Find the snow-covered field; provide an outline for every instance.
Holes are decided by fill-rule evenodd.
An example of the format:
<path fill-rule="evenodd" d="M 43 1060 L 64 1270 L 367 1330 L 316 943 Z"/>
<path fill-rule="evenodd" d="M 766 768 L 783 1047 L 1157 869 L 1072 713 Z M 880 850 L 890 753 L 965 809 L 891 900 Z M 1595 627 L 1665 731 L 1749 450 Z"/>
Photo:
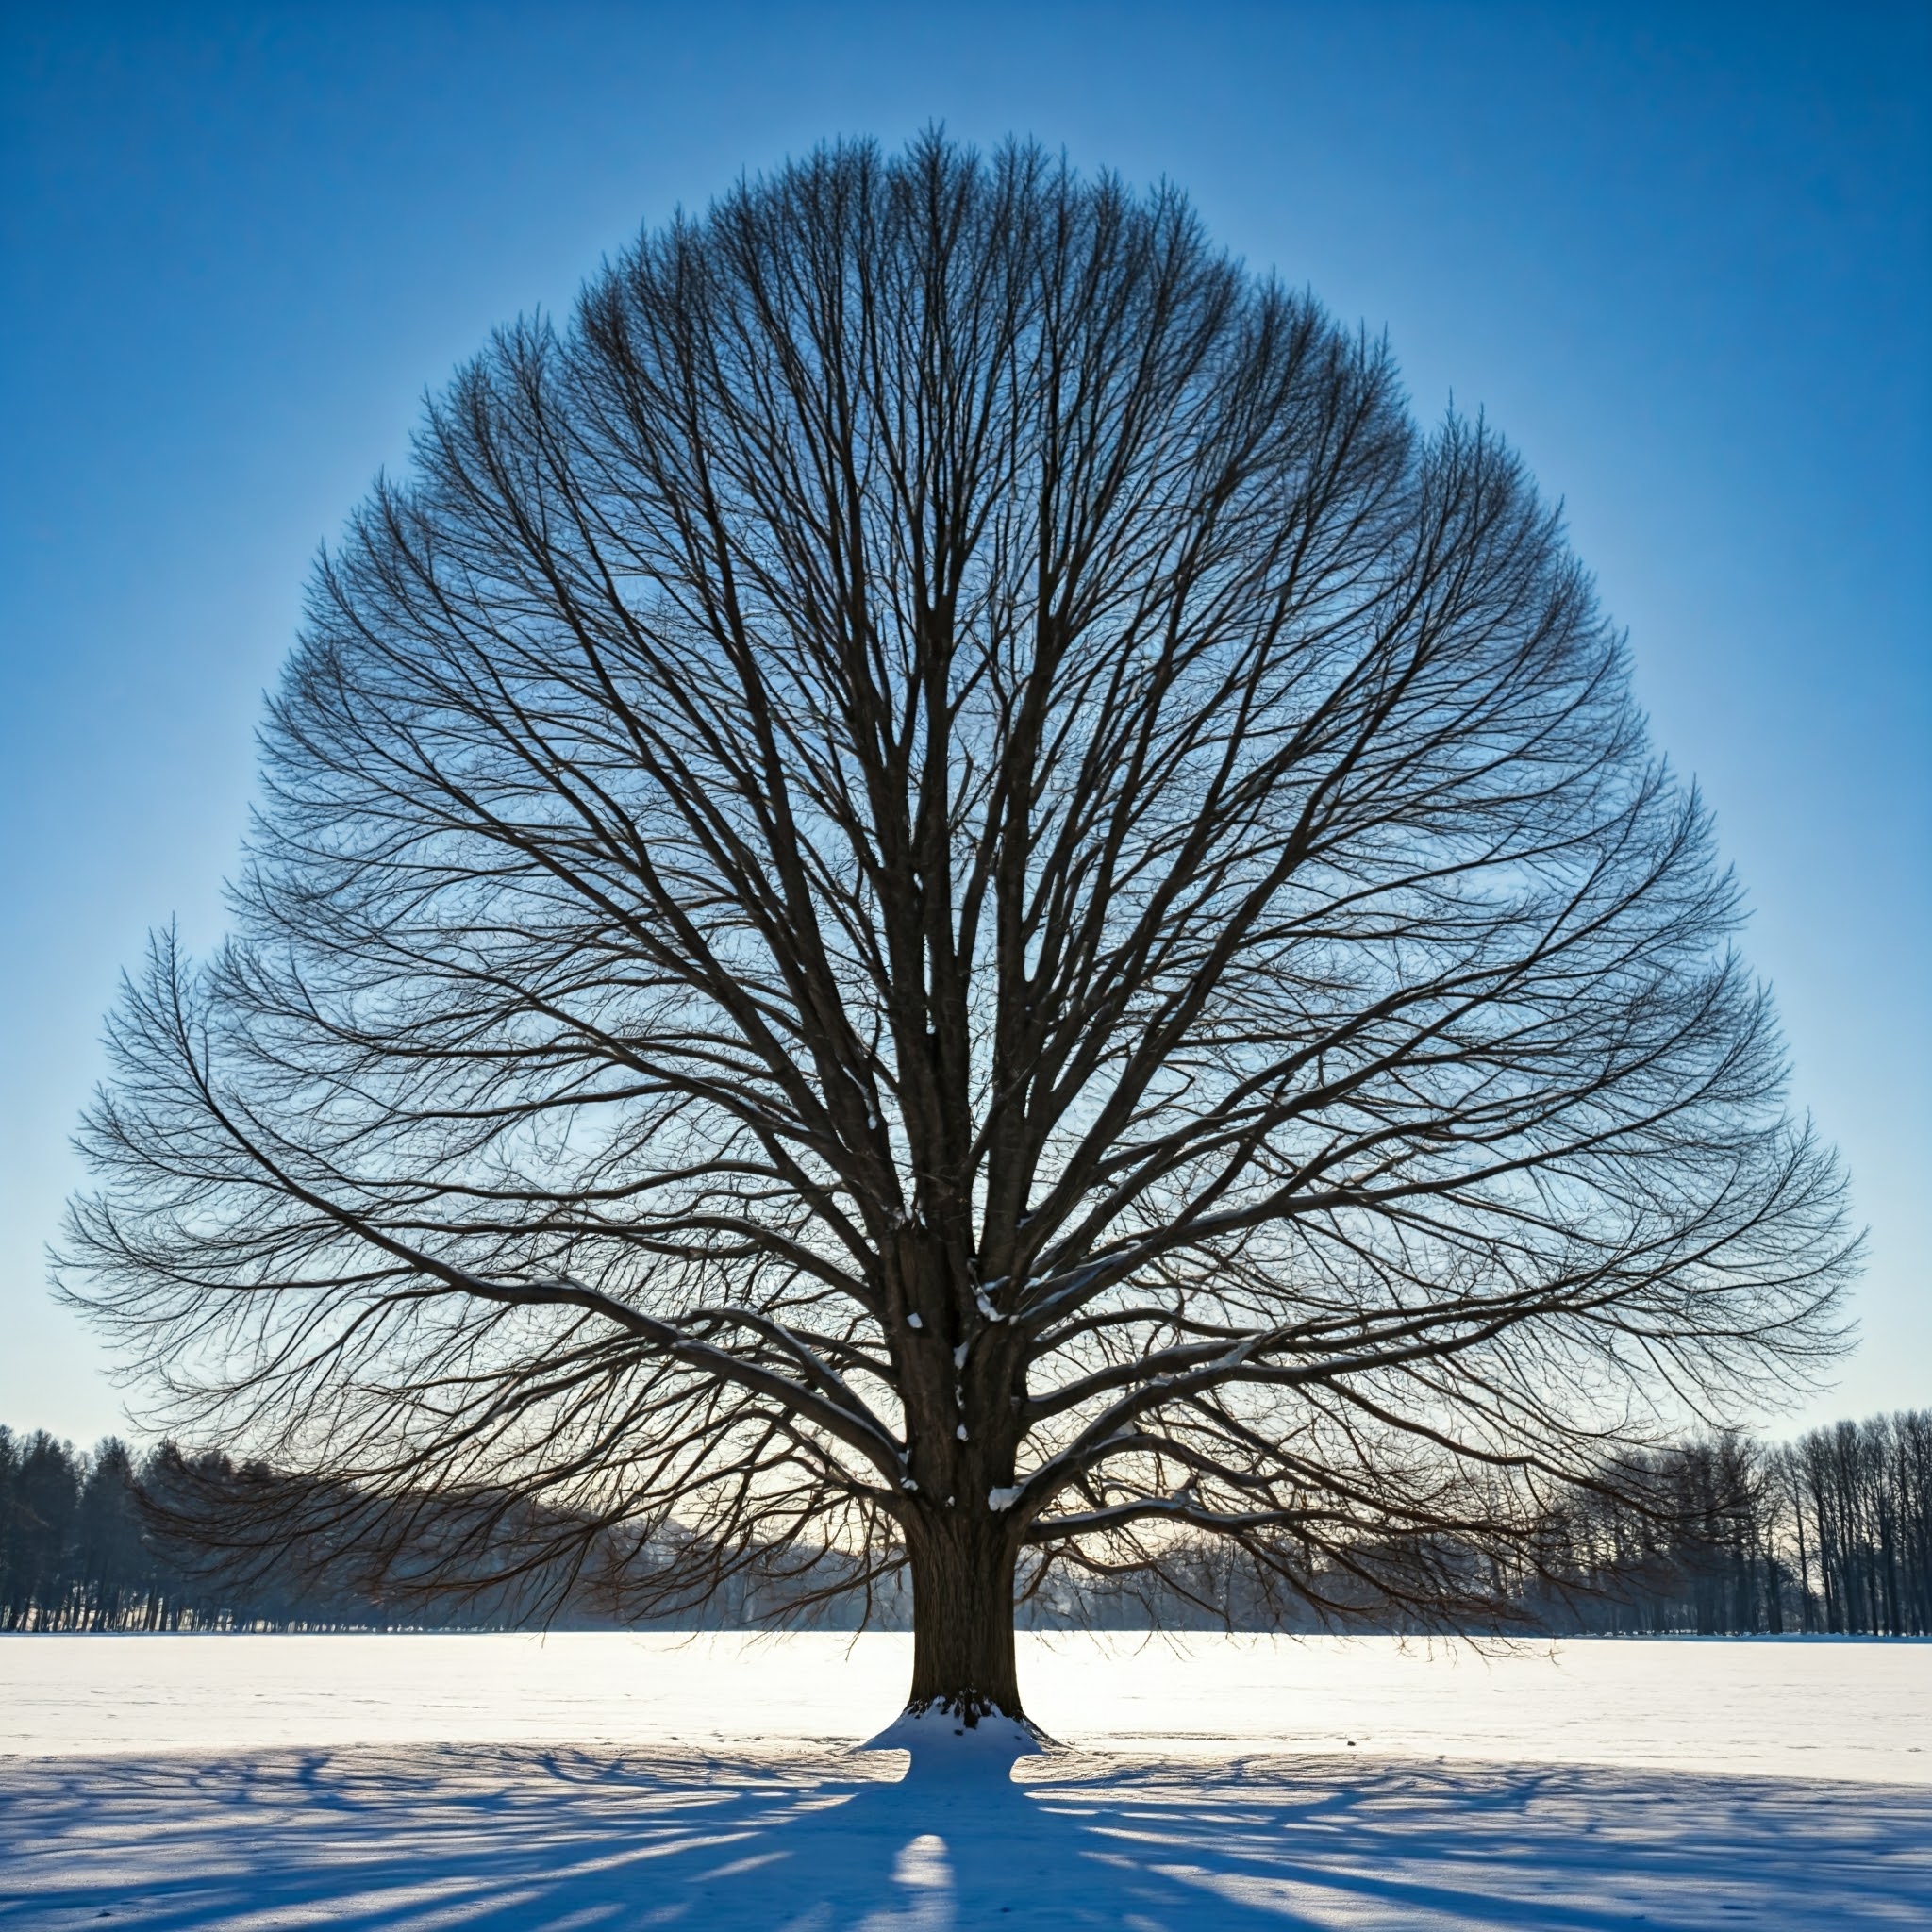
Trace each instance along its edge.
<path fill-rule="evenodd" d="M 904 1692 L 909 1641 L 895 1637 L 687 1638 L 571 1636 L 0 1638 L 0 1925 L 185 1928 L 352 1925 L 373 1932 L 647 1926 L 791 1928 L 1000 1926 L 1538 1928 L 1932 1926 L 1932 1644 L 1586 1641 L 1491 1656 L 1365 1641 L 1024 1639 L 1023 1684 L 1032 1714 L 1064 1747 L 1001 1778 L 902 1777 L 903 1757 L 849 1749 L 893 1716 Z"/>

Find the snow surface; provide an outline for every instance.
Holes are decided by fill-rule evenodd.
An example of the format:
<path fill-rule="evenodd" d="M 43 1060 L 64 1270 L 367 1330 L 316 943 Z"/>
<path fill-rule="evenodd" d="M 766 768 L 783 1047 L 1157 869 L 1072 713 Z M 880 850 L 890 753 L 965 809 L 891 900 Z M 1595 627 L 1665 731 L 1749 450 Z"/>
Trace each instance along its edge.
<path fill-rule="evenodd" d="M 570 1636 L 0 1638 L 0 1926 L 244 1932 L 328 1924 L 376 1932 L 591 1928 L 1116 1927 L 1143 1932 L 1262 1927 L 1608 1932 L 1614 1927 L 1932 1926 L 1932 1644 L 1584 1641 L 1491 1657 L 1378 1641 L 1024 1639 L 1021 1674 L 1030 1714 L 1062 1747 L 975 1776 L 903 1778 L 897 1754 L 853 1751 L 902 1701 L 910 1648 L 905 1638 Z"/>
<path fill-rule="evenodd" d="M 1892 1641 L 1596 1640 L 1512 1646 L 1499 1654 L 1389 1640 L 1022 1636 L 1020 1675 L 1028 1714 L 1050 1737 L 1090 1750 L 1157 1756 L 1360 1750 L 1382 1757 L 1589 1764 L 1932 1785 L 1932 1643 Z M 911 1639 L 896 1635 L 560 1635 L 0 1636 L 0 1756 L 474 1741 L 566 1743 L 612 1749 L 856 1744 L 899 1715 L 910 1674 Z"/>

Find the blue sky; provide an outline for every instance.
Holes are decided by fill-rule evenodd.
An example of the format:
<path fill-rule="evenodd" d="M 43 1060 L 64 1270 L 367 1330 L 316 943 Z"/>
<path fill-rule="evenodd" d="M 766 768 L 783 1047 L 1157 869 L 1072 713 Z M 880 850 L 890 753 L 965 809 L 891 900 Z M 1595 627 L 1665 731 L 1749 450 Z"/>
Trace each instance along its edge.
<path fill-rule="evenodd" d="M 1670 758 L 1704 783 L 1755 910 L 1747 949 L 1778 991 L 1800 1103 L 1844 1149 L 1872 1241 L 1857 1354 L 1795 1420 L 1932 1402 L 1932 17 L 1926 7 L 1358 5 L 591 6 L 35 7 L 14 0 L 0 29 L 0 1420 L 90 1440 L 121 1421 L 97 1345 L 45 1293 L 43 1252 L 77 1172 L 65 1139 L 99 1067 L 99 1022 L 148 927 L 176 916 L 193 945 L 213 940 L 253 782 L 252 725 L 291 633 L 307 564 L 382 465 L 399 460 L 423 391 L 519 310 L 567 304 L 581 277 L 637 230 L 833 133 L 901 140 L 933 120 L 976 142 L 1026 132 L 1137 182 L 1179 181 L 1226 244 L 1391 338 L 1419 411 L 1482 407 L 1567 507 L 1575 543 L 1632 639 L 1640 691 Z"/>

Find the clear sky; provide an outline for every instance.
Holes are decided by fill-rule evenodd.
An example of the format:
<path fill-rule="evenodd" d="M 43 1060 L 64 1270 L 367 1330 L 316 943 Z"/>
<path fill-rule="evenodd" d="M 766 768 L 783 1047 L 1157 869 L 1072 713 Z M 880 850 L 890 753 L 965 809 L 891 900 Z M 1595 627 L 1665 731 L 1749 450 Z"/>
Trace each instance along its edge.
<path fill-rule="evenodd" d="M 198 948 L 214 939 L 253 781 L 252 725 L 291 633 L 308 562 L 382 465 L 398 461 L 423 391 L 519 310 L 566 306 L 582 276 L 638 230 L 834 133 L 901 141 L 933 120 L 975 142 L 1026 132 L 1139 183 L 1176 179 L 1226 244 L 1391 338 L 1420 411 L 1482 407 L 1567 508 L 1576 545 L 1632 639 L 1640 691 L 1670 758 L 1703 781 L 1755 909 L 1747 948 L 1779 993 L 1799 1101 L 1845 1152 L 1872 1243 L 1857 1355 L 1796 1420 L 1932 1402 L 1932 7 L 1899 5 L 676 5 L 108 7 L 9 1 L 0 23 L 0 1420 L 91 1440 L 122 1420 L 97 1345 L 46 1294 L 44 1252 L 77 1172 L 66 1137 L 99 1068 L 99 1022 L 148 927 L 175 916 Z"/>

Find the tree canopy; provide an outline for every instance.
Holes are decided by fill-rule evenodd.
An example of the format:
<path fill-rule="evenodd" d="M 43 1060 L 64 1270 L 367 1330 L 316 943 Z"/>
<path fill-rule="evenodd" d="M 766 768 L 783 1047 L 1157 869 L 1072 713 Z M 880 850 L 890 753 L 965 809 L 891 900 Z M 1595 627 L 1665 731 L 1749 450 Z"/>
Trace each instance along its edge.
<path fill-rule="evenodd" d="M 428 405 L 407 476 L 382 479 L 324 559 L 263 739 L 263 795 L 225 947 L 194 966 L 164 937 L 112 1023 L 113 1076 L 84 1128 L 99 1186 L 74 1208 L 68 1283 L 178 1400 L 171 1420 L 341 1477 L 359 1498 L 447 1499 L 451 1565 L 509 1566 L 512 1519 L 634 1531 L 640 1601 L 704 1593 L 734 1567 L 846 1554 L 848 1580 L 911 1565 L 917 1705 L 1016 1714 L 1011 1601 L 1058 1563 L 1158 1569 L 1178 1535 L 1225 1536 L 1286 1596 L 1339 1574 L 1421 1615 L 1481 1597 L 1468 1549 L 1516 1547 L 1555 1489 L 1605 1476 L 1659 1417 L 1759 1397 L 1835 1343 L 1834 1301 L 1852 1261 L 1835 1161 L 1783 1108 L 1784 1061 L 1769 1003 L 1730 945 L 1740 906 L 1700 801 L 1649 748 L 1620 638 L 1518 459 L 1482 420 L 1412 421 L 1388 348 L 1217 250 L 1178 192 L 1138 195 L 1020 144 L 984 158 L 930 136 L 902 154 L 832 146 L 652 233 L 590 281 L 570 321 L 508 326 Z M 688 1561 L 644 1560 L 675 1524 Z"/>

